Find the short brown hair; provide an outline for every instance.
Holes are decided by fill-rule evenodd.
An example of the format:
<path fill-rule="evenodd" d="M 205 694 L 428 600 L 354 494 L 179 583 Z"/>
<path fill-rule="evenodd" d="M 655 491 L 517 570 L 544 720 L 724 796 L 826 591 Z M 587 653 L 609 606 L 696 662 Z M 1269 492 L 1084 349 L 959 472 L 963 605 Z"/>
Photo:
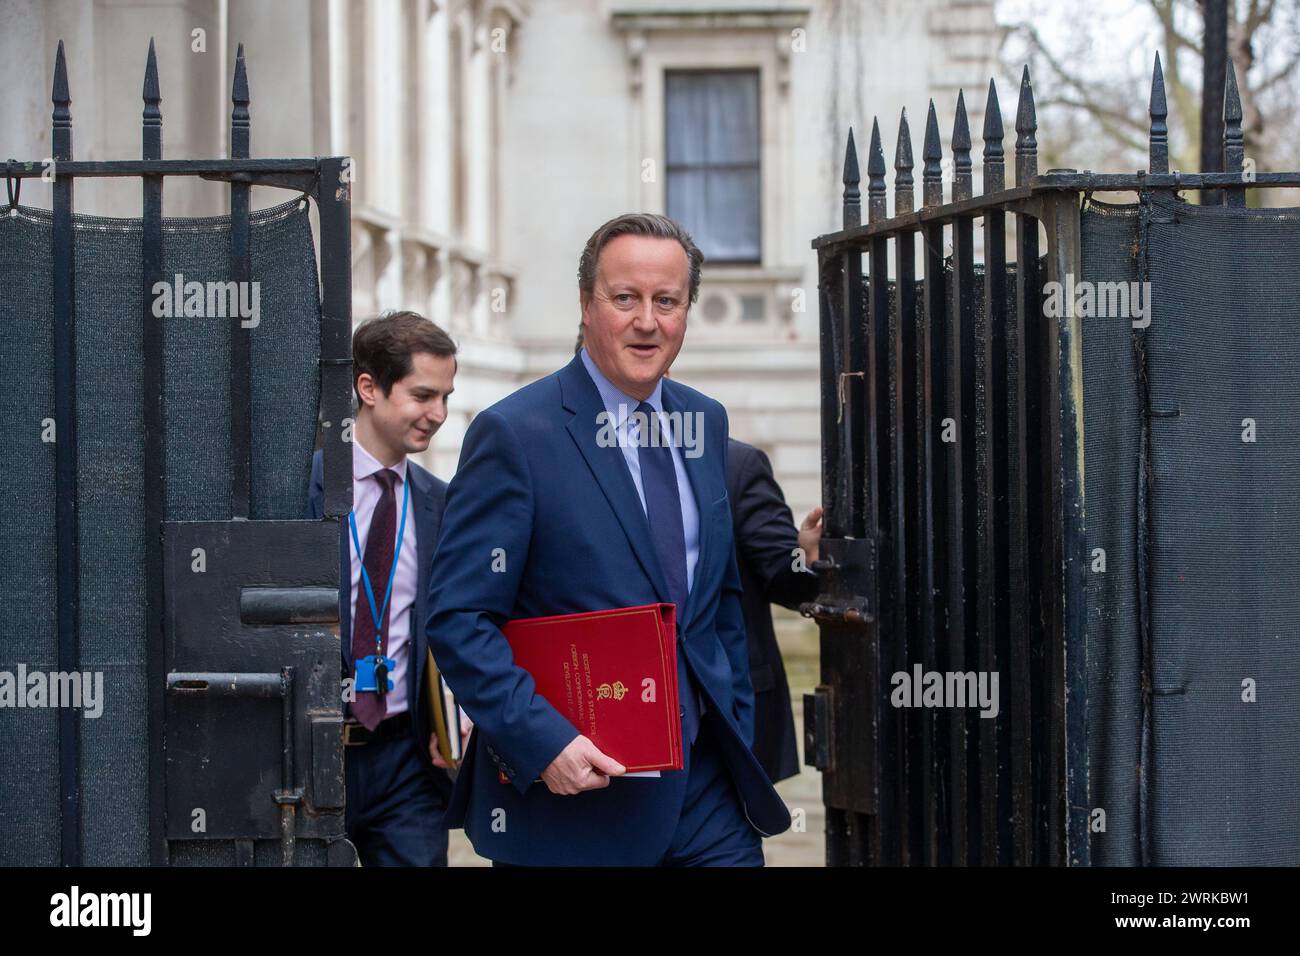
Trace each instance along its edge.
<path fill-rule="evenodd" d="M 457 348 L 450 336 L 432 321 L 413 311 L 402 310 L 387 312 L 361 323 L 354 332 L 352 340 L 354 392 L 360 375 L 369 374 L 387 397 L 394 384 L 412 372 L 414 354 L 423 352 L 442 357 L 455 357 Z"/>
<path fill-rule="evenodd" d="M 597 262 L 601 251 L 612 239 L 622 235 L 635 235 L 677 240 L 688 256 L 689 300 L 693 304 L 697 298 L 703 254 L 696 246 L 688 233 L 672 219 L 663 215 L 644 213 L 632 213 L 619 216 L 601 225 L 588 240 L 580 257 L 578 273 L 578 282 L 580 291 L 590 294 L 594 289 Z"/>

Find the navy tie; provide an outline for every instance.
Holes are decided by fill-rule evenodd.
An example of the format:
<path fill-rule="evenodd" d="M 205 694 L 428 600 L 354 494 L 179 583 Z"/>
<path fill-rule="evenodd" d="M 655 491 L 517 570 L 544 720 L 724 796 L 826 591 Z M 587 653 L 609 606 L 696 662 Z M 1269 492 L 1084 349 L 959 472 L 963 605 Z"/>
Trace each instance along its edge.
<path fill-rule="evenodd" d="M 639 436 L 637 451 L 650 534 L 667 583 L 669 599 L 677 605 L 678 647 L 677 652 L 679 697 L 684 710 L 683 731 L 688 743 L 693 743 L 698 731 L 700 716 L 699 703 L 689 677 L 682 646 L 685 621 L 684 613 L 688 591 L 687 578 L 687 561 L 680 495 L 667 431 L 660 429 L 656 411 L 649 403 L 643 402 L 636 409 L 646 417 L 646 431 Z M 660 436 L 658 441 L 651 440 L 654 435 Z"/>

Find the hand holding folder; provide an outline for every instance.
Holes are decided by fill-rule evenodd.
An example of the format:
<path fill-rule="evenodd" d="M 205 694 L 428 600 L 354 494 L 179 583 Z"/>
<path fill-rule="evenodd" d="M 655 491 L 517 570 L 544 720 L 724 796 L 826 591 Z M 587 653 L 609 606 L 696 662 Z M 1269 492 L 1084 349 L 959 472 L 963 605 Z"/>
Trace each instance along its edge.
<path fill-rule="evenodd" d="M 428 652 L 425 671 L 425 692 L 427 725 L 432 731 L 436 740 L 437 750 L 448 767 L 448 773 L 454 779 L 463 755 L 463 738 L 461 732 L 460 709 L 452 692 L 439 672 L 431 652 Z"/>
<path fill-rule="evenodd" d="M 601 751 L 623 765 L 630 774 L 683 769 L 676 654 L 675 604 L 655 604 L 509 621 L 502 629 L 512 648 L 515 663 L 530 672 L 537 691 Z"/>

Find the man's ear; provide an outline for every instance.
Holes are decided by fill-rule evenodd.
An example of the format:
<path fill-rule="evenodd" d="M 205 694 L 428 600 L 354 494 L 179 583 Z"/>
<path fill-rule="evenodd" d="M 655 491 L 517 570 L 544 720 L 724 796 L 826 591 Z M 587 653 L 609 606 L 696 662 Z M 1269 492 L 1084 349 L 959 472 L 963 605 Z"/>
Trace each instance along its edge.
<path fill-rule="evenodd" d="M 358 376 L 355 387 L 362 405 L 372 407 L 376 404 L 376 393 L 378 386 L 369 372 L 363 372 Z"/>

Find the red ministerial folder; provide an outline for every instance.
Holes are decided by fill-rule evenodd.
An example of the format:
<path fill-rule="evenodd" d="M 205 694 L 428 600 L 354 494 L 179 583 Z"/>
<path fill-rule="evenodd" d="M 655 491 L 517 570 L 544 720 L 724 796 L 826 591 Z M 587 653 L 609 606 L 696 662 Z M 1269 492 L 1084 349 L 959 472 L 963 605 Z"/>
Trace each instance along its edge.
<path fill-rule="evenodd" d="M 666 603 L 508 621 L 502 629 L 511 646 L 515 662 L 530 673 L 541 695 L 605 753 L 622 763 L 628 772 L 683 769 L 683 761 L 677 675 L 675 605 Z"/>

